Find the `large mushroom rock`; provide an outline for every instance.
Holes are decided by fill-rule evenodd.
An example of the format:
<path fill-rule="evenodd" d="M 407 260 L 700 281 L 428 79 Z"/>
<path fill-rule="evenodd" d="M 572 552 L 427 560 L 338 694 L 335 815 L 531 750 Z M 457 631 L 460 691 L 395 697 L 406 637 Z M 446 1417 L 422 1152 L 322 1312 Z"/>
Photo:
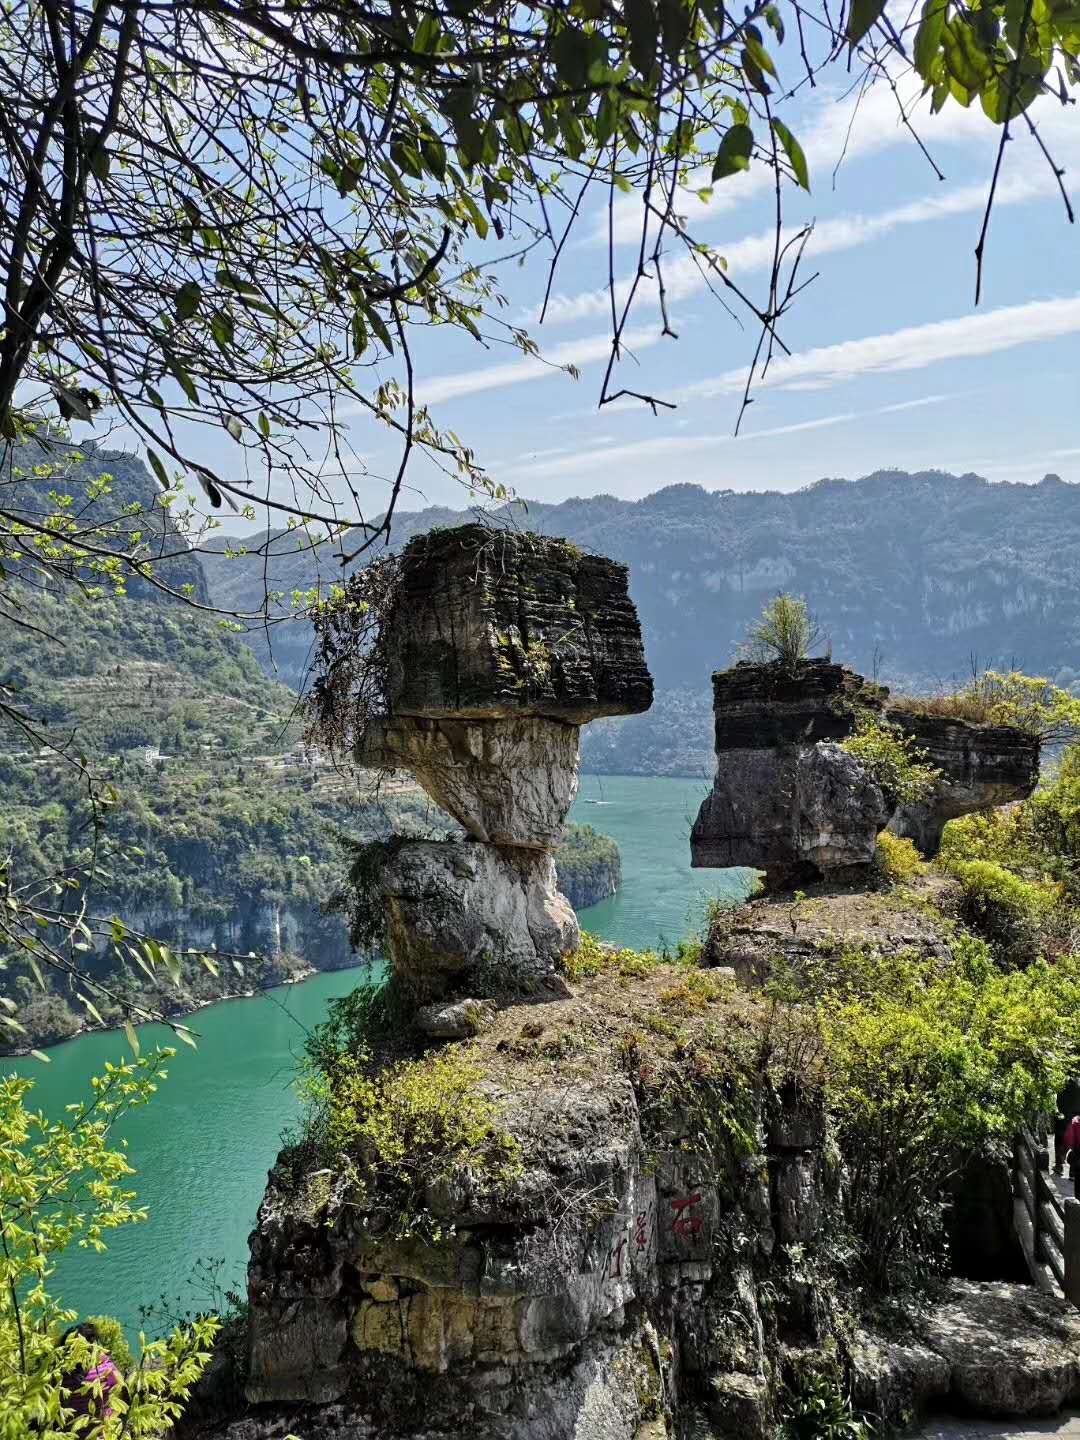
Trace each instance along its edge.
<path fill-rule="evenodd" d="M 691 864 L 696 868 L 751 867 L 765 872 L 770 890 L 831 878 L 851 878 L 874 863 L 877 836 L 887 823 L 890 812 L 881 790 L 855 759 L 832 742 L 815 745 L 785 745 L 774 749 L 744 748 L 720 752 L 713 788 L 702 804 L 691 832 Z"/>
<path fill-rule="evenodd" d="M 383 638 L 388 664 L 388 708 L 392 715 L 462 720 L 534 715 L 580 725 L 598 717 L 641 713 L 652 704 L 652 681 L 645 662 L 638 616 L 628 593 L 626 565 L 583 552 L 565 540 L 472 524 L 415 537 L 403 551 L 401 589 Z"/>
<path fill-rule="evenodd" d="M 558 845 L 566 816 L 578 789 L 579 727 L 541 716 L 517 715 L 495 720 L 455 720 L 395 716 L 368 728 L 359 757 L 361 765 L 408 770 L 438 804 L 454 816 L 472 837 L 485 842 L 548 850 Z"/>
<path fill-rule="evenodd" d="M 396 975 L 413 1000 L 424 1003 L 463 993 L 502 994 L 534 990 L 552 979 L 557 960 L 577 947 L 581 936 L 573 909 L 557 889 L 554 861 L 550 853 L 518 847 L 498 847 L 473 841 L 417 841 L 404 843 L 384 868 L 381 880 L 387 911 L 388 940 Z"/>
<path fill-rule="evenodd" d="M 933 794 L 924 802 L 899 807 L 888 828 L 912 840 L 925 857 L 937 855 L 946 822 L 962 815 L 1023 799 L 1031 794 L 1039 781 L 1040 739 L 1014 727 L 983 725 L 894 705 L 887 710 L 887 718 L 913 737 L 928 754 L 929 762 L 943 772 Z"/>
<path fill-rule="evenodd" d="M 858 711 L 880 711 L 889 692 L 830 660 L 812 659 L 794 665 L 741 663 L 713 675 L 717 773 L 690 834 L 693 867 L 749 866 L 764 871 L 770 889 L 832 878 L 851 878 L 874 863 L 876 840 L 891 814 L 881 790 L 858 762 L 835 743 L 854 732 Z"/>

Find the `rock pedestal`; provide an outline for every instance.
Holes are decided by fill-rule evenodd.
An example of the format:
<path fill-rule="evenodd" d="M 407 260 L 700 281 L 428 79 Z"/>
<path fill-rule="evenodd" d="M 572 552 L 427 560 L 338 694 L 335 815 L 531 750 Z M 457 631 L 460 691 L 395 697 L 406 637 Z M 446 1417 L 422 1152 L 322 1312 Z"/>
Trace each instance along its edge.
<path fill-rule="evenodd" d="M 934 793 L 925 802 L 899 807 L 888 828 L 911 839 L 925 857 L 937 855 L 946 822 L 962 815 L 1024 799 L 1032 793 L 1038 783 L 1041 745 L 1037 738 L 1013 727 L 981 725 L 948 717 L 923 713 L 898 705 L 888 709 L 886 717 L 916 739 L 917 744 L 928 752 L 929 762 L 943 772 Z"/>
<path fill-rule="evenodd" d="M 362 765 L 407 770 L 466 830 L 467 841 L 409 842 L 397 850 L 382 878 L 394 972 L 420 1003 L 471 995 L 498 996 L 529 990 L 551 974 L 560 956 L 574 949 L 581 938 L 571 906 L 557 891 L 553 855 L 578 786 L 579 726 L 599 716 L 635 713 L 649 708 L 653 696 L 637 616 L 628 594 L 626 567 L 547 537 L 470 525 L 417 537 L 402 554 L 400 589 L 379 637 L 387 675 L 387 716 L 367 728 L 356 756 Z"/>
<path fill-rule="evenodd" d="M 880 709 L 888 693 L 849 670 L 825 660 L 808 660 L 791 669 L 778 664 L 757 665 L 745 662 L 713 675 L 717 774 L 691 832 L 692 864 L 696 867 L 748 866 L 764 871 L 771 889 L 799 885 L 826 878 L 852 878 L 874 864 L 877 837 L 891 815 L 881 790 L 858 762 L 835 743 L 854 732 L 857 709 Z"/>

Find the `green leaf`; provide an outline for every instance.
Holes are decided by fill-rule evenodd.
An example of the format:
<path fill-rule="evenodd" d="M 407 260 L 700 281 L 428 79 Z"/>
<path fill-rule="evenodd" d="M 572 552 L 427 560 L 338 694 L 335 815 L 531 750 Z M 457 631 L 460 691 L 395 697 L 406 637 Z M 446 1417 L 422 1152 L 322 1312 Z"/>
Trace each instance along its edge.
<path fill-rule="evenodd" d="M 202 296 L 201 286 L 194 281 L 189 281 L 179 287 L 175 296 L 175 311 L 177 319 L 181 321 L 189 319 L 197 312 Z"/>
<path fill-rule="evenodd" d="M 630 57 L 635 69 L 645 78 L 649 76 L 655 63 L 659 31 L 659 22 L 652 0 L 624 0 L 623 8 L 626 23 L 630 36 Z"/>
<path fill-rule="evenodd" d="M 271 432 L 271 426 L 269 418 L 264 412 L 260 412 L 258 419 L 258 427 L 264 439 L 269 439 Z"/>
<path fill-rule="evenodd" d="M 238 442 L 242 439 L 243 433 L 243 428 L 242 424 L 238 418 L 234 416 L 230 416 L 226 421 L 225 427 L 227 431 L 234 440 Z"/>
<path fill-rule="evenodd" d="M 447 161 L 445 146 L 442 141 L 435 137 L 425 137 L 421 143 L 421 152 L 424 164 L 430 173 L 441 182 L 445 178 Z"/>
<path fill-rule="evenodd" d="M 227 312 L 220 310 L 215 310 L 211 318 L 211 331 L 214 339 L 221 350 L 226 351 L 234 344 L 234 325 L 232 319 Z"/>
<path fill-rule="evenodd" d="M 428 11 L 420 22 L 413 39 L 412 47 L 415 53 L 428 54 L 435 52 L 441 33 L 441 28 L 434 12 Z"/>
<path fill-rule="evenodd" d="M 930 68 L 933 60 L 940 50 L 944 27 L 947 21 L 949 0 L 925 0 L 922 10 L 920 23 L 915 38 L 913 55 L 915 68 L 924 81 L 930 81 Z"/>
<path fill-rule="evenodd" d="M 747 48 L 743 48 L 740 57 L 741 67 L 747 79 L 762 95 L 767 96 L 772 93 L 760 67 L 751 55 Z"/>
<path fill-rule="evenodd" d="M 125 1019 L 124 1024 L 124 1031 L 130 1047 L 136 1059 L 138 1059 L 141 1053 L 141 1047 L 134 1027 L 129 1019 Z"/>
<path fill-rule="evenodd" d="M 677 61 L 685 48 L 690 31 L 690 12 L 683 0 L 659 0 L 662 37 L 664 51 L 672 61 Z"/>
<path fill-rule="evenodd" d="M 748 27 L 745 39 L 746 50 L 752 60 L 759 70 L 777 78 L 777 73 L 774 63 L 755 32 L 751 33 L 754 27 Z"/>
<path fill-rule="evenodd" d="M 99 1011 L 94 1004 L 88 997 L 80 995 L 79 997 L 84 1006 L 87 1011 L 98 1023 L 104 1027 L 105 1023 L 103 1018 Z"/>
<path fill-rule="evenodd" d="M 858 44 L 880 18 L 885 8 L 885 0 L 852 0 L 846 30 L 846 37 L 852 46 Z"/>
<path fill-rule="evenodd" d="M 184 367 L 176 359 L 171 359 L 168 363 L 171 371 L 190 403 L 196 406 L 199 402 L 198 392 L 190 375 Z"/>
<path fill-rule="evenodd" d="M 775 4 L 769 4 L 764 13 L 766 22 L 776 35 L 778 43 L 784 43 L 785 30 L 782 18 Z"/>
<path fill-rule="evenodd" d="M 586 85 L 591 54 L 589 39 L 585 32 L 575 25 L 567 24 L 555 36 L 551 45 L 551 53 L 559 79 L 570 88 L 579 89 Z"/>
<path fill-rule="evenodd" d="M 772 127 L 786 154 L 799 185 L 809 193 L 810 188 L 807 163 L 804 151 L 796 138 L 785 124 L 777 118 L 772 121 Z"/>
<path fill-rule="evenodd" d="M 29 1052 L 30 1056 L 34 1058 L 40 1062 L 48 1064 L 52 1062 L 50 1057 L 39 1049 L 31 1049 Z"/>
<path fill-rule="evenodd" d="M 753 133 L 749 126 L 744 124 L 730 126 L 721 143 L 713 167 L 712 176 L 713 182 L 749 168 L 750 160 L 753 147 Z"/>
<path fill-rule="evenodd" d="M 147 448 L 147 457 L 154 474 L 165 489 L 169 489 L 170 484 L 166 470 L 159 456 L 152 450 Z"/>
<path fill-rule="evenodd" d="M 193 1049 L 197 1049 L 197 1045 L 194 1037 L 191 1032 L 185 1025 L 174 1024 L 173 1029 L 178 1038 Z"/>

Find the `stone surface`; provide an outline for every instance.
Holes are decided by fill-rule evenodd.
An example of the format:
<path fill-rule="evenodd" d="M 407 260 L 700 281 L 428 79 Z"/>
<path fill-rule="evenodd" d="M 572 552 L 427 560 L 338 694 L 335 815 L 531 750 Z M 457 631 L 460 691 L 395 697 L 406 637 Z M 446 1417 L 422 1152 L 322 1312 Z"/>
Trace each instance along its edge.
<path fill-rule="evenodd" d="M 810 659 L 790 669 L 779 664 L 759 664 L 743 661 L 712 676 L 715 725 L 716 752 L 844 739 L 854 731 L 854 707 L 880 709 L 889 691 L 866 681 L 855 672 L 825 659 Z"/>
<path fill-rule="evenodd" d="M 941 1300 L 910 1316 L 902 1340 L 861 1334 L 853 1347 L 853 1387 L 858 1404 L 892 1420 L 904 1410 L 919 1409 L 931 1402 L 976 1414 L 1000 1416 L 1045 1416 L 1080 1401 L 1080 1312 L 1057 1297 L 1042 1294 L 1033 1286 L 954 1280 Z"/>
<path fill-rule="evenodd" d="M 543 717 L 516 715 L 505 719 L 473 721 L 396 716 L 370 728 L 357 761 L 364 765 L 408 770 L 438 804 L 450 813 L 476 839 L 490 843 L 553 850 L 557 845 L 578 787 L 579 727 Z"/>
<path fill-rule="evenodd" d="M 552 537 L 468 525 L 416 537 L 403 551 L 402 596 L 387 624 L 386 639 L 390 660 L 389 709 L 392 714 L 456 719 L 540 715 L 580 724 L 601 716 L 640 713 L 652 704 L 652 680 L 646 667 L 638 618 L 627 589 L 627 567 Z"/>
<path fill-rule="evenodd" d="M 419 1030 L 430 1038 L 446 1040 L 467 1039 L 491 1025 L 497 1008 L 492 1001 L 468 998 L 448 1003 L 423 1006 L 418 1009 L 414 1022 Z"/>
<path fill-rule="evenodd" d="M 836 875 L 852 875 L 874 863 L 877 837 L 890 815 L 881 791 L 853 757 L 832 743 L 719 751 L 713 788 L 703 803 L 690 835 L 693 867 L 749 866 L 764 871 L 770 888 L 797 885 Z"/>
<path fill-rule="evenodd" d="M 937 854 L 946 822 L 961 815 L 1027 798 L 1038 784 L 1041 748 L 1038 740 L 1013 727 L 981 725 L 894 707 L 888 710 L 888 718 L 912 735 L 920 747 L 928 752 L 929 762 L 943 772 L 933 795 L 926 802 L 900 807 L 889 824 L 891 831 L 911 839 L 927 858 Z"/>
<path fill-rule="evenodd" d="M 417 841 L 404 844 L 387 863 L 381 879 L 388 917 L 388 939 L 396 974 L 416 1001 L 429 1002 L 465 993 L 489 996 L 534 988 L 553 975 L 557 959 L 578 945 L 581 934 L 572 908 L 556 888 L 554 861 L 548 852 L 490 846 L 473 841 Z"/>

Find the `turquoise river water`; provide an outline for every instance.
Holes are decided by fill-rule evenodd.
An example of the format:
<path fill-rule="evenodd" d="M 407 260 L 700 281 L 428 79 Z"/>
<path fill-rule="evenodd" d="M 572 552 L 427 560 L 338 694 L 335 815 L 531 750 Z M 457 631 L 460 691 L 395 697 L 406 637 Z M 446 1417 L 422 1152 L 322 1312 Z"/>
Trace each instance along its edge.
<path fill-rule="evenodd" d="M 136 1328 L 141 1307 L 165 1300 L 168 1310 L 202 1308 L 210 1297 L 197 1267 L 199 1261 L 219 1262 L 218 1275 L 242 1290 L 248 1234 L 283 1132 L 298 1122 L 299 1106 L 291 1084 L 306 1031 L 325 1017 L 329 1001 L 363 983 L 370 971 L 356 969 L 317 976 L 268 996 L 220 1003 L 199 1012 L 190 1022 L 198 1037 L 197 1052 L 181 1046 L 152 1105 L 127 1117 L 122 1132 L 137 1173 L 134 1184 L 150 1220 L 114 1233 L 105 1256 L 79 1251 L 64 1257 L 52 1289 L 83 1314 L 112 1313 Z M 622 853 L 622 886 L 616 896 L 581 912 L 582 926 L 603 938 L 639 948 L 678 939 L 700 929 L 708 898 L 742 893 L 747 871 L 690 871 L 688 830 L 707 787 L 702 781 L 667 778 L 585 776 L 572 817 L 614 837 Z M 32 1059 L 0 1063 L 36 1079 L 33 1103 L 54 1115 L 85 1093 L 89 1077 L 129 1053 L 122 1032 L 87 1035 L 52 1049 L 48 1066 Z M 143 1027 L 142 1049 L 173 1039 L 164 1027 Z"/>

